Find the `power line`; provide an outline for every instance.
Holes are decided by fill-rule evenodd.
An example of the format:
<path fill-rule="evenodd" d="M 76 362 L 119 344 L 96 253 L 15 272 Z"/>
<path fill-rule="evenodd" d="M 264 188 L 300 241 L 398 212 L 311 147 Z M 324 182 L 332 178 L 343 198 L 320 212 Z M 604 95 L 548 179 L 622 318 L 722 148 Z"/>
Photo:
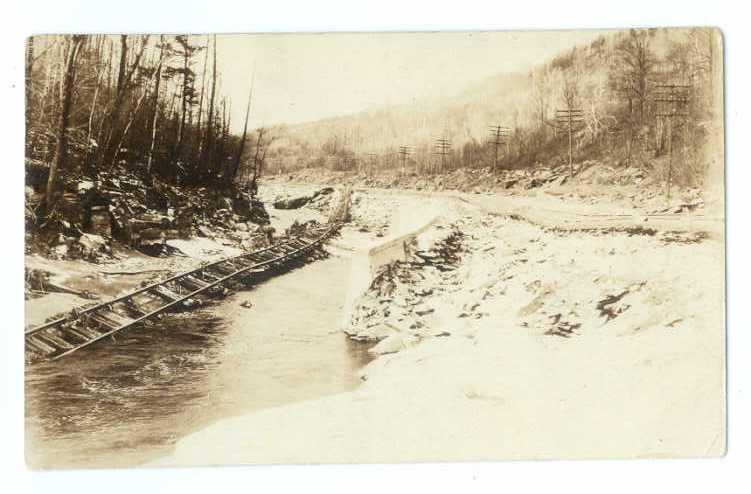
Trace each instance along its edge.
<path fill-rule="evenodd" d="M 664 119 L 667 129 L 668 167 L 666 193 L 668 204 L 670 200 L 672 175 L 672 142 L 673 120 L 676 118 L 685 118 L 689 117 L 688 104 L 690 100 L 691 85 L 671 84 L 655 85 L 655 95 L 653 98 L 656 108 L 655 116 Z"/>
<path fill-rule="evenodd" d="M 406 166 L 406 161 L 409 156 L 411 153 L 411 149 L 409 146 L 401 145 L 398 152 L 399 156 L 400 156 L 402 172 L 404 173 Z"/>
<path fill-rule="evenodd" d="M 499 125 L 490 126 L 491 143 L 494 145 L 495 152 L 494 157 L 494 170 L 497 170 L 498 166 L 498 149 L 501 144 L 505 144 L 506 148 L 506 153 L 508 156 L 509 146 L 509 138 L 511 130 L 510 128 Z"/>
<path fill-rule="evenodd" d="M 437 154 L 441 156 L 441 166 L 440 171 L 443 171 L 445 168 L 445 157 L 450 153 L 451 149 L 451 140 L 445 137 L 435 139 L 434 150 L 433 154 Z"/>
<path fill-rule="evenodd" d="M 573 165 L 572 147 L 573 145 L 573 133 L 583 128 L 584 122 L 584 111 L 581 109 L 575 109 L 569 108 L 567 109 L 557 109 L 555 115 L 555 120 L 556 122 L 554 126 L 558 129 L 563 129 L 567 131 L 568 135 L 568 149 L 569 161 L 570 177 L 574 176 Z"/>

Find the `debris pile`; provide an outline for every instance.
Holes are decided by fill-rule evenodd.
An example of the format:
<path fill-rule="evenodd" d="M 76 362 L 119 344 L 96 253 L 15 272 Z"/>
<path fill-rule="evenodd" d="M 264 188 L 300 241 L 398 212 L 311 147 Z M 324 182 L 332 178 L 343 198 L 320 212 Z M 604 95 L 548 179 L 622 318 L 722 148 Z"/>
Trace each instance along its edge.
<path fill-rule="evenodd" d="M 325 187 L 316 191 L 311 195 L 299 195 L 293 196 L 287 195 L 283 196 L 279 196 L 275 199 L 273 204 L 275 209 L 298 209 L 311 203 L 316 203 L 316 209 L 320 209 L 324 202 L 327 207 L 330 199 L 330 195 L 335 191 L 332 187 Z"/>
<path fill-rule="evenodd" d="M 573 178 L 568 163 L 538 163 L 525 168 L 495 170 L 489 167 L 477 168 L 464 167 L 442 173 L 430 173 L 413 170 L 382 170 L 375 173 L 363 173 L 351 171 L 334 171 L 324 168 L 305 168 L 286 175 L 268 179 L 302 184 L 321 183 L 391 189 L 396 188 L 423 191 L 457 191 L 481 194 L 485 193 L 526 194 L 530 191 L 542 190 L 553 195 L 572 193 L 593 203 L 600 200 L 627 199 L 634 205 L 644 206 L 649 213 L 674 214 L 698 211 L 704 207 L 699 189 L 673 186 L 672 195 L 679 202 L 665 208 L 665 178 L 657 161 L 639 166 L 617 162 L 609 157 L 598 161 L 590 160 L 573 164 Z M 623 187 L 630 188 L 622 192 Z"/>
<path fill-rule="evenodd" d="M 376 275 L 366 293 L 356 301 L 349 327 L 345 331 L 352 339 L 379 341 L 390 338 L 390 342 L 374 347 L 371 352 L 388 353 L 387 349 L 400 348 L 404 344 L 411 343 L 426 336 L 445 336 L 431 334 L 429 326 L 424 319 L 434 313 L 436 308 L 430 303 L 436 293 L 444 290 L 442 280 L 446 273 L 453 270 L 460 259 L 464 236 L 456 227 L 442 228 L 441 235 L 427 246 L 421 247 L 418 241 L 408 247 L 408 258 L 406 262 L 397 261 L 383 266 Z"/>
<path fill-rule="evenodd" d="M 58 283 L 53 282 L 51 273 L 41 269 L 33 269 L 25 268 L 25 287 L 24 294 L 26 300 L 43 296 L 51 292 L 72 294 L 85 299 L 96 299 L 98 297 L 87 290 L 78 291 Z"/>
<path fill-rule="evenodd" d="M 168 240 L 198 235 L 224 238 L 233 243 L 249 247 L 261 226 L 269 224 L 269 216 L 261 201 L 244 191 L 233 188 L 221 192 L 203 187 L 199 188 L 175 187 L 151 177 L 145 178 L 135 171 L 123 167 L 101 172 L 94 181 L 83 178 L 70 179 L 64 185 L 64 192 L 57 211 L 42 225 L 37 225 L 36 210 L 43 197 L 43 166 L 27 163 L 26 213 L 27 231 L 39 230 L 44 235 L 38 249 L 54 258 L 81 258 L 94 261 L 100 257 L 111 254 L 113 239 L 151 255 L 166 253 Z M 262 239 L 266 234 L 256 235 Z"/>

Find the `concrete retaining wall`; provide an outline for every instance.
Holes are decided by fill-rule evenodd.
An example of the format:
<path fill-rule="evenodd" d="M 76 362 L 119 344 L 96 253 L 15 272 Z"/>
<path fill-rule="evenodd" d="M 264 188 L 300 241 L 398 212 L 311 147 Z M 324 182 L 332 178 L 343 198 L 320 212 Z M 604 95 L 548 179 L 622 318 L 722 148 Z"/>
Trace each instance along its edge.
<path fill-rule="evenodd" d="M 350 323 L 355 302 L 367 291 L 380 268 L 396 261 L 407 261 L 407 246 L 419 235 L 435 224 L 440 216 L 435 216 L 421 226 L 394 238 L 388 239 L 374 247 L 357 251 L 352 255 L 349 286 L 343 312 L 342 328 L 347 328 Z"/>

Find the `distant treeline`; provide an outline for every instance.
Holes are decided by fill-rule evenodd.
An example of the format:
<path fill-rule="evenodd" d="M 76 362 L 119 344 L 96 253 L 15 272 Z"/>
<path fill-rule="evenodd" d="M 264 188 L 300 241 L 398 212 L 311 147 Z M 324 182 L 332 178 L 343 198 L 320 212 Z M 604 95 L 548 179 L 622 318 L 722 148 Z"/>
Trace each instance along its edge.
<path fill-rule="evenodd" d="M 45 201 L 50 208 L 59 198 L 64 178 L 87 176 L 92 178 L 119 165 L 138 166 L 143 173 L 176 183 L 228 186 L 239 180 L 252 180 L 261 167 L 266 145 L 262 131 L 247 135 L 247 115 L 242 137 L 230 134 L 230 100 L 221 95 L 221 76 L 216 67 L 217 52 L 216 39 L 208 36 L 110 35 L 33 36 L 27 41 L 26 69 L 26 157 L 50 166 Z"/>
<path fill-rule="evenodd" d="M 559 110 L 578 110 L 579 122 L 574 122 L 573 153 L 574 161 L 608 159 L 615 165 L 628 165 L 660 169 L 669 142 L 677 165 L 673 179 L 690 185 L 701 181 L 714 158 L 705 153 L 709 139 L 721 139 L 721 120 L 717 114 L 723 105 L 715 86 L 721 84 L 719 32 L 708 28 L 628 30 L 603 36 L 588 45 L 570 49 L 526 74 L 501 75 L 477 86 L 456 97 L 442 102 L 418 103 L 293 126 L 284 129 L 283 136 L 269 152 L 269 166 L 273 171 L 309 167 L 369 170 L 401 167 L 404 162 L 412 172 L 428 173 L 465 167 L 491 167 L 496 165 L 496 141 L 500 141 L 498 168 L 522 168 L 565 163 L 568 158 L 568 131 L 555 117 Z M 507 139 L 494 139 L 490 127 L 496 125 L 510 128 Z M 436 140 L 446 137 L 452 145 L 446 155 L 436 151 Z M 411 146 L 406 160 L 399 153 L 399 146 Z M 680 112 L 680 117 L 666 117 L 666 112 Z"/>

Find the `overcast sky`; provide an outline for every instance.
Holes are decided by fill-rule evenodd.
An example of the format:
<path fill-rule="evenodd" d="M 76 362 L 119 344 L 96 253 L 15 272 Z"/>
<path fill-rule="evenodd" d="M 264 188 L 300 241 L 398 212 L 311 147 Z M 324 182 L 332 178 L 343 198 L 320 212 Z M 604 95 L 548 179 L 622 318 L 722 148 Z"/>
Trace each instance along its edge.
<path fill-rule="evenodd" d="M 298 34 L 240 35 L 221 35 L 217 37 L 217 67 L 222 76 L 222 93 L 232 99 L 232 126 L 237 132 L 241 130 L 250 77 L 255 63 L 255 82 L 250 128 L 280 123 L 296 123 L 349 113 L 384 105 L 457 94 L 470 85 L 486 78 L 503 72 L 524 71 L 577 44 L 585 43 L 599 36 L 604 31 L 529 31 L 523 32 L 460 33 Z"/>

